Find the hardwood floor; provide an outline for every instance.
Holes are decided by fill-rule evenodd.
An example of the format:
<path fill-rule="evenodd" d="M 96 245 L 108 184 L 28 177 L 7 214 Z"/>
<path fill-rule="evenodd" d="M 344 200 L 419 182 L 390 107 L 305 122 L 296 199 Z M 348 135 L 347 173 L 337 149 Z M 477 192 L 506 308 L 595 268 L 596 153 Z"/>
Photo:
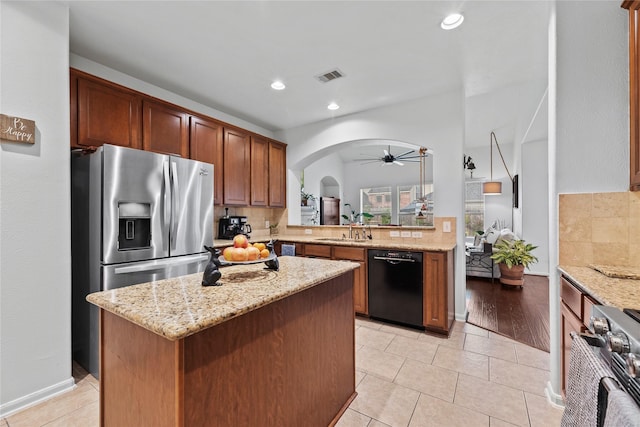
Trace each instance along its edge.
<path fill-rule="evenodd" d="M 548 278 L 543 276 L 526 275 L 524 285 L 521 289 L 503 287 L 497 279 L 493 284 L 490 279 L 467 277 L 467 290 L 466 295 L 467 307 L 469 314 L 467 322 L 539 349 L 549 352 L 549 313 Z"/>

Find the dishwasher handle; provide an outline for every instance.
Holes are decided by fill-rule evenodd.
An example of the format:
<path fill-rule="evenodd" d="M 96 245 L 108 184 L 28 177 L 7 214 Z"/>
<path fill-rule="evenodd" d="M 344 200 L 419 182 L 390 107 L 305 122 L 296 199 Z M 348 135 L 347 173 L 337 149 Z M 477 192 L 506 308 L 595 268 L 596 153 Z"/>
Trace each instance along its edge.
<path fill-rule="evenodd" d="M 407 258 L 386 257 L 382 256 L 374 256 L 373 258 L 376 260 L 380 260 L 385 261 L 392 264 L 398 264 L 402 262 L 406 262 L 415 263 L 416 261 L 415 259 Z"/>

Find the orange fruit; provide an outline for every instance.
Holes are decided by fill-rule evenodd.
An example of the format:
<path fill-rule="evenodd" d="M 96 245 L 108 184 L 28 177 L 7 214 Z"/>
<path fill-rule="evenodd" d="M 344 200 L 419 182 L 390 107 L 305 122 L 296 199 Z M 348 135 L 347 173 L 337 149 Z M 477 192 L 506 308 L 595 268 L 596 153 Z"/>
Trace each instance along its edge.
<path fill-rule="evenodd" d="M 260 258 L 260 253 L 259 249 L 253 246 L 249 246 L 246 250 L 246 251 L 248 255 L 248 260 L 256 260 Z"/>
<path fill-rule="evenodd" d="M 263 258 L 267 258 L 270 254 L 269 250 L 265 248 L 260 251 L 260 257 Z"/>
<path fill-rule="evenodd" d="M 237 247 L 233 248 L 232 255 L 232 260 L 235 261 L 247 261 L 248 259 L 248 253 L 246 249 Z"/>
<path fill-rule="evenodd" d="M 239 234 L 234 237 L 233 242 L 234 247 L 239 248 L 247 248 L 249 244 L 248 240 L 245 235 Z"/>
<path fill-rule="evenodd" d="M 234 248 L 232 247 L 226 247 L 223 251 L 223 255 L 224 259 L 228 261 L 232 261 L 233 259 L 232 253 Z"/>
<path fill-rule="evenodd" d="M 261 251 L 265 249 L 266 247 L 266 245 L 265 244 L 261 242 L 258 242 L 253 244 L 253 246 L 257 248 Z"/>

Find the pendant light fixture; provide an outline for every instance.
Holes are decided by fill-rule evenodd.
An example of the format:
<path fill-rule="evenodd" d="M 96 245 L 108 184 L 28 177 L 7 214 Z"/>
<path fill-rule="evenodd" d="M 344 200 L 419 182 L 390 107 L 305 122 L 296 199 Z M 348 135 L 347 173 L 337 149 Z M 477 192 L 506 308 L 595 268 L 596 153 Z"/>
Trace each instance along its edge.
<path fill-rule="evenodd" d="M 492 162 L 493 156 L 492 152 L 493 142 L 495 142 L 497 148 L 506 171 L 513 185 L 513 178 L 508 169 L 498 143 L 495 133 L 492 131 L 490 135 L 490 169 L 491 173 L 490 177 L 490 181 L 483 183 L 483 195 L 498 195 L 502 194 L 502 183 L 499 181 L 493 181 L 492 170 Z"/>

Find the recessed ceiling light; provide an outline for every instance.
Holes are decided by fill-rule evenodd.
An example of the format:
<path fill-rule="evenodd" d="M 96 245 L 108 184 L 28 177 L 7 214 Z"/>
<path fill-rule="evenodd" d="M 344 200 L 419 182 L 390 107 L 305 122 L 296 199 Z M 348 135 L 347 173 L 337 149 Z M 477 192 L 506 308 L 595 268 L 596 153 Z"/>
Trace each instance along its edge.
<path fill-rule="evenodd" d="M 281 90 L 285 89 L 286 86 L 285 85 L 282 81 L 276 80 L 271 84 L 271 88 L 275 90 Z"/>
<path fill-rule="evenodd" d="M 447 30 L 453 29 L 457 27 L 463 23 L 464 17 L 462 14 L 455 13 L 449 15 L 445 17 L 441 23 L 441 28 Z"/>
<path fill-rule="evenodd" d="M 330 110 L 336 110 L 340 108 L 340 107 L 337 103 L 333 102 L 326 107 Z"/>

